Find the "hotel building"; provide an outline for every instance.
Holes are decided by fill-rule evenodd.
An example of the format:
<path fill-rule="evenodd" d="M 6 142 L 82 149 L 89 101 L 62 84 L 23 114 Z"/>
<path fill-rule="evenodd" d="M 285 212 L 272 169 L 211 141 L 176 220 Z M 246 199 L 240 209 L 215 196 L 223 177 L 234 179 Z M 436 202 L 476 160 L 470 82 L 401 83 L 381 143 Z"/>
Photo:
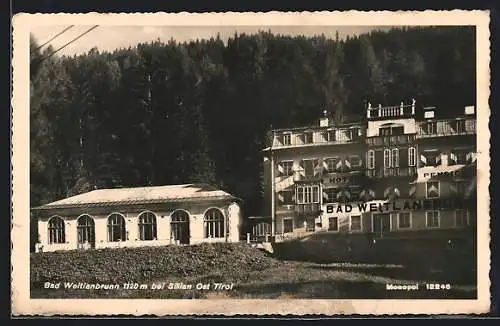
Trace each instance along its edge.
<path fill-rule="evenodd" d="M 269 226 L 257 226 L 261 229 L 269 229 L 276 240 L 298 237 L 320 231 L 347 233 L 368 233 L 381 237 L 395 234 L 404 235 L 411 231 L 464 229 L 474 224 L 476 216 L 475 195 L 476 184 L 475 177 L 476 121 L 474 107 L 466 107 L 463 115 L 455 118 L 438 119 L 439 110 L 431 107 L 417 109 L 414 99 L 411 103 L 385 107 L 368 104 L 365 120 L 354 123 L 336 125 L 328 116 L 321 117 L 317 126 L 271 130 L 270 146 L 264 150 L 264 172 L 265 194 L 268 204 L 266 208 L 270 216 Z"/>

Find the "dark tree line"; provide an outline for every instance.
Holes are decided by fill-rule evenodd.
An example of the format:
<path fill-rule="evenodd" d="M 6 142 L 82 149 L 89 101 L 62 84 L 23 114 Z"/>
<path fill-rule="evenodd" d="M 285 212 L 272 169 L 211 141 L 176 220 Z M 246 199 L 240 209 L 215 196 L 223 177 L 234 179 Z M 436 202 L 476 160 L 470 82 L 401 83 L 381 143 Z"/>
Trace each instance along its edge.
<path fill-rule="evenodd" d="M 261 200 L 262 149 L 266 147 L 267 132 L 272 128 L 296 126 L 314 123 L 324 109 L 328 109 L 339 123 L 349 116 L 364 117 L 367 100 L 373 104 L 394 105 L 415 98 L 420 105 L 432 105 L 449 115 L 460 113 L 464 106 L 475 103 L 475 28 L 453 27 L 396 29 L 367 34 L 342 40 L 323 37 L 292 37 L 263 32 L 253 35 L 233 35 L 226 44 L 219 38 L 180 44 L 174 41 L 163 43 L 159 41 L 113 52 L 100 52 L 94 49 L 83 55 L 68 57 L 53 56 L 43 61 L 36 59 L 52 50 L 32 52 L 30 105 L 31 167 L 31 205 L 37 205 L 97 188 L 189 183 L 211 183 L 245 199 L 245 214 L 260 214 Z"/>

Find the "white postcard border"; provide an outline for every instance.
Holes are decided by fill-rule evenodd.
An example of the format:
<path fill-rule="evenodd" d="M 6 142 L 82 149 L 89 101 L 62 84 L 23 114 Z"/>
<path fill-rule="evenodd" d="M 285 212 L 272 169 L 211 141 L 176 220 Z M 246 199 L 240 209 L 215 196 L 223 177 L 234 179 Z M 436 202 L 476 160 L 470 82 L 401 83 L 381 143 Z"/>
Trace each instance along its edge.
<path fill-rule="evenodd" d="M 490 198 L 488 187 L 490 178 L 490 131 L 488 126 L 490 111 L 488 101 L 490 93 L 490 46 L 489 11 L 471 11 L 453 10 L 449 11 L 372 11 L 368 12 L 348 11 L 343 12 L 259 13 L 189 13 L 169 14 L 165 13 L 109 14 L 90 13 L 86 14 L 18 14 L 13 17 L 13 60 L 12 135 L 12 222 L 11 226 L 12 246 L 11 258 L 12 268 L 12 315 L 114 315 L 118 314 L 137 315 L 239 315 L 243 314 L 262 315 L 282 315 L 395 314 L 434 314 L 487 313 L 490 308 L 490 214 L 489 210 Z M 477 300 L 410 300 L 398 299 L 376 300 L 325 300 L 321 299 L 307 300 L 288 299 L 272 300 L 232 300 L 219 299 L 199 300 L 77 299 L 30 299 L 29 286 L 29 184 L 29 31 L 37 26 L 50 25 L 142 25 L 146 26 L 165 25 L 165 21 L 170 26 L 205 26 L 222 25 L 233 26 L 256 25 L 260 26 L 325 25 L 387 26 L 404 25 L 475 25 L 477 33 L 477 161 L 478 165 L 477 182 L 478 193 L 477 222 L 478 269 Z"/>

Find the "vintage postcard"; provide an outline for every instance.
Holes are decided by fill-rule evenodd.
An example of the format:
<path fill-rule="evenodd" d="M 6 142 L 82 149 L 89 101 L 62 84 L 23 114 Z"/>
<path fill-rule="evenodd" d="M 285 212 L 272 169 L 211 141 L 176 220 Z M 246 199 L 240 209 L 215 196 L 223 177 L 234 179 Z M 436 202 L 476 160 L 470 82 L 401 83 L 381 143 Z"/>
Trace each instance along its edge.
<path fill-rule="evenodd" d="M 489 123 L 490 70 L 489 11 L 314 12 L 135 14 L 19 14 L 13 17 L 12 181 L 12 315 L 227 315 L 464 314 L 488 313 L 490 306 L 490 193 Z"/>

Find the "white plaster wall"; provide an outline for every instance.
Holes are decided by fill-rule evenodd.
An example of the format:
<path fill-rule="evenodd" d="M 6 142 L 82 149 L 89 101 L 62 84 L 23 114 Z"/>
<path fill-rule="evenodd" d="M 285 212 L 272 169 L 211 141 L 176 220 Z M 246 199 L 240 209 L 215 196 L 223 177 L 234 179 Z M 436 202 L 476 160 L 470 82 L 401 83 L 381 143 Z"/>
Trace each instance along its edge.
<path fill-rule="evenodd" d="M 372 121 L 368 121 L 367 136 L 368 137 L 380 136 L 379 135 L 379 128 L 383 125 L 389 123 L 400 124 L 404 126 L 404 134 L 412 134 L 416 133 L 416 124 L 414 119 L 412 118 L 406 119 L 393 119 Z"/>
<path fill-rule="evenodd" d="M 171 215 L 175 210 L 169 211 L 150 211 L 156 215 L 157 231 L 157 239 L 150 241 L 143 241 L 139 240 L 139 225 L 138 227 L 139 216 L 143 211 L 125 212 L 121 211 L 111 212 L 107 214 L 94 215 L 88 214 L 94 219 L 95 229 L 95 249 L 106 248 L 131 247 L 152 246 L 160 246 L 174 244 L 171 238 Z M 198 207 L 188 210 L 190 225 L 190 244 L 225 242 L 238 242 L 243 221 L 240 205 L 235 202 L 228 206 L 223 205 Z M 40 238 L 40 244 L 37 246 L 43 246 L 43 251 L 70 250 L 77 249 L 77 220 L 78 216 L 68 218 L 62 217 L 65 221 L 65 229 L 66 243 L 62 244 L 48 244 L 48 219 L 40 219 L 38 223 Z M 204 238 L 204 213 L 211 208 L 215 208 L 221 211 L 226 221 L 229 225 L 226 229 L 226 236 L 219 238 Z M 126 228 L 127 240 L 118 242 L 109 242 L 107 236 L 107 218 L 113 213 L 118 213 L 124 216 Z"/>

